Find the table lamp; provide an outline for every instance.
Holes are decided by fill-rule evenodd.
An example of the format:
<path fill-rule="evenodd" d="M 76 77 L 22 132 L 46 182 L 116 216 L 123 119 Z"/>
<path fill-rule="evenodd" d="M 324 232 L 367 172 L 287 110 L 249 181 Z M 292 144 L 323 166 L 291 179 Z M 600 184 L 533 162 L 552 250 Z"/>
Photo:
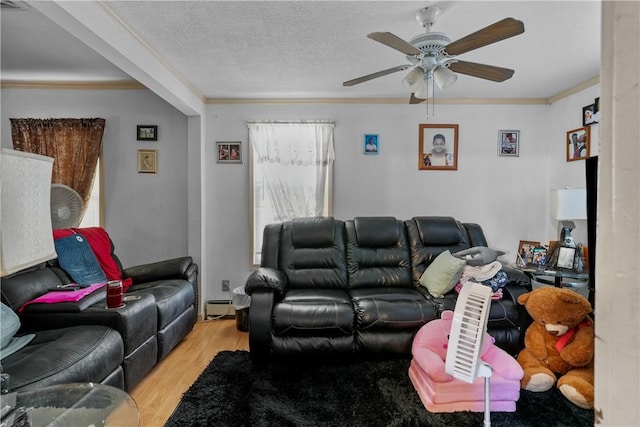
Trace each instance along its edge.
<path fill-rule="evenodd" d="M 552 217 L 560 222 L 560 244 L 571 247 L 577 247 L 571 233 L 575 228 L 574 220 L 587 220 L 586 207 L 586 189 L 575 189 L 565 188 L 551 191 L 551 209 Z"/>
<path fill-rule="evenodd" d="M 0 276 L 5 276 L 56 257 L 53 239 L 50 206 L 50 193 L 53 162 L 53 158 L 3 148 L 0 157 L 0 224 Z"/>

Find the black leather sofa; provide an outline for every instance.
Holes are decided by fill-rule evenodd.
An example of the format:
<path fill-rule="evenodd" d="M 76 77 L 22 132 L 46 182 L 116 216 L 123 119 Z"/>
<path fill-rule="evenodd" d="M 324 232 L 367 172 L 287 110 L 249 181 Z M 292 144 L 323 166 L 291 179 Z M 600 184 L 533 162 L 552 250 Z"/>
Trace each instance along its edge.
<path fill-rule="evenodd" d="M 424 271 L 437 255 L 446 250 L 453 252 L 477 246 L 488 246 L 480 225 L 461 223 L 450 217 L 417 217 L 404 221 L 391 217 L 359 217 L 347 221 L 330 218 L 304 218 L 266 226 L 264 230 L 261 267 L 250 274 L 245 285 L 246 292 L 252 297 L 249 312 L 250 351 L 254 358 L 261 359 L 271 356 L 323 356 L 330 355 L 409 356 L 413 338 L 418 329 L 426 323 L 439 317 L 441 312 L 454 307 L 457 293 L 453 290 L 440 299 L 435 297 L 417 282 Z M 519 295 L 532 290 L 528 277 L 513 271 L 507 271 L 510 281 L 503 290 L 503 299 L 492 301 L 488 326 L 489 333 L 496 338 L 496 345 L 515 355 L 522 347 L 522 338 L 530 319 L 516 300 Z"/>
<path fill-rule="evenodd" d="M 135 299 L 125 301 L 125 308 L 107 309 L 105 300 L 106 292 L 100 289 L 76 302 L 48 304 L 30 304 L 21 312 L 17 312 L 23 304 L 34 299 L 60 284 L 72 283 L 72 279 L 59 266 L 56 259 L 3 278 L 1 287 L 2 301 L 20 316 L 21 326 L 19 333 L 36 333 L 36 339 L 20 351 L 2 360 L 2 370 L 10 376 L 9 391 L 13 391 L 69 382 L 90 382 L 103 383 L 130 390 L 192 330 L 197 318 L 198 284 L 198 268 L 190 256 L 122 269 L 111 243 L 112 255 L 123 274 L 123 278 L 133 278 L 133 283 L 125 295 Z"/>

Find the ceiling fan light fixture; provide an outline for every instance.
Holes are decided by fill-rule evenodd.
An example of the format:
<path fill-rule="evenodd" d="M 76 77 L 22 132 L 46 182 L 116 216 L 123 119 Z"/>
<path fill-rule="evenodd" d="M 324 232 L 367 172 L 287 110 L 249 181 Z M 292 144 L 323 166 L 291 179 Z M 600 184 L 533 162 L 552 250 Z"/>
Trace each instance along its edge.
<path fill-rule="evenodd" d="M 433 97 L 433 76 L 430 72 L 425 75 L 423 83 L 419 89 L 413 94 L 417 98 L 426 100 Z"/>
<path fill-rule="evenodd" d="M 440 66 L 435 69 L 434 74 L 434 79 L 439 88 L 443 90 L 450 86 L 456 82 L 458 77 L 455 73 L 448 68 L 444 66 Z"/>
<path fill-rule="evenodd" d="M 409 92 L 415 92 L 419 90 L 423 84 L 425 76 L 424 70 L 420 67 L 415 67 L 410 71 L 402 81 L 402 87 Z"/>

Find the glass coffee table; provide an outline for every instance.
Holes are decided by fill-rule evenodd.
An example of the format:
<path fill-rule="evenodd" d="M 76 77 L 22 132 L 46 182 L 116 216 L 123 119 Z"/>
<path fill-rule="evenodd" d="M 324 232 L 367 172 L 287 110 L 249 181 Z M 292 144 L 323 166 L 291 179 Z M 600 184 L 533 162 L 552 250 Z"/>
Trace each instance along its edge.
<path fill-rule="evenodd" d="M 133 398 L 123 390 L 110 386 L 92 383 L 75 383 L 41 388 L 36 390 L 13 392 L 1 396 L 1 416 L 0 427 L 28 426 L 32 427 L 49 426 L 63 427 L 94 426 L 135 427 L 139 425 L 139 413 L 137 405 Z"/>

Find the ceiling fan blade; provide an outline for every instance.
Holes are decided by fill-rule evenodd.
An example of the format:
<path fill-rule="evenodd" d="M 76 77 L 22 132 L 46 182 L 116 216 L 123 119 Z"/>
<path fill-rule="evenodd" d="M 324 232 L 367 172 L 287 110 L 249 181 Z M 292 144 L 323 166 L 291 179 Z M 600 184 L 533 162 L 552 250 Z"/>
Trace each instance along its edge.
<path fill-rule="evenodd" d="M 343 86 L 351 86 L 371 80 L 380 77 L 396 72 L 405 70 L 411 67 L 413 65 L 402 65 L 400 66 L 394 67 L 363 76 L 350 80 L 343 82 Z"/>
<path fill-rule="evenodd" d="M 418 98 L 412 93 L 410 97 L 409 103 L 412 104 L 418 104 L 423 102 L 427 100 L 419 98 Z"/>
<path fill-rule="evenodd" d="M 367 37 L 378 42 L 388 46 L 401 52 L 407 55 L 421 55 L 422 52 L 404 40 L 397 36 L 389 32 L 374 32 L 367 35 Z"/>
<path fill-rule="evenodd" d="M 524 24 L 520 21 L 513 18 L 506 18 L 468 35 L 447 45 L 445 49 L 448 54 L 454 56 L 515 36 L 524 32 Z"/>
<path fill-rule="evenodd" d="M 510 79 L 514 73 L 514 70 L 505 68 L 471 62 L 465 61 L 457 61 L 459 62 L 454 62 L 449 65 L 449 69 L 454 72 L 489 80 L 497 82 L 501 82 Z"/>

